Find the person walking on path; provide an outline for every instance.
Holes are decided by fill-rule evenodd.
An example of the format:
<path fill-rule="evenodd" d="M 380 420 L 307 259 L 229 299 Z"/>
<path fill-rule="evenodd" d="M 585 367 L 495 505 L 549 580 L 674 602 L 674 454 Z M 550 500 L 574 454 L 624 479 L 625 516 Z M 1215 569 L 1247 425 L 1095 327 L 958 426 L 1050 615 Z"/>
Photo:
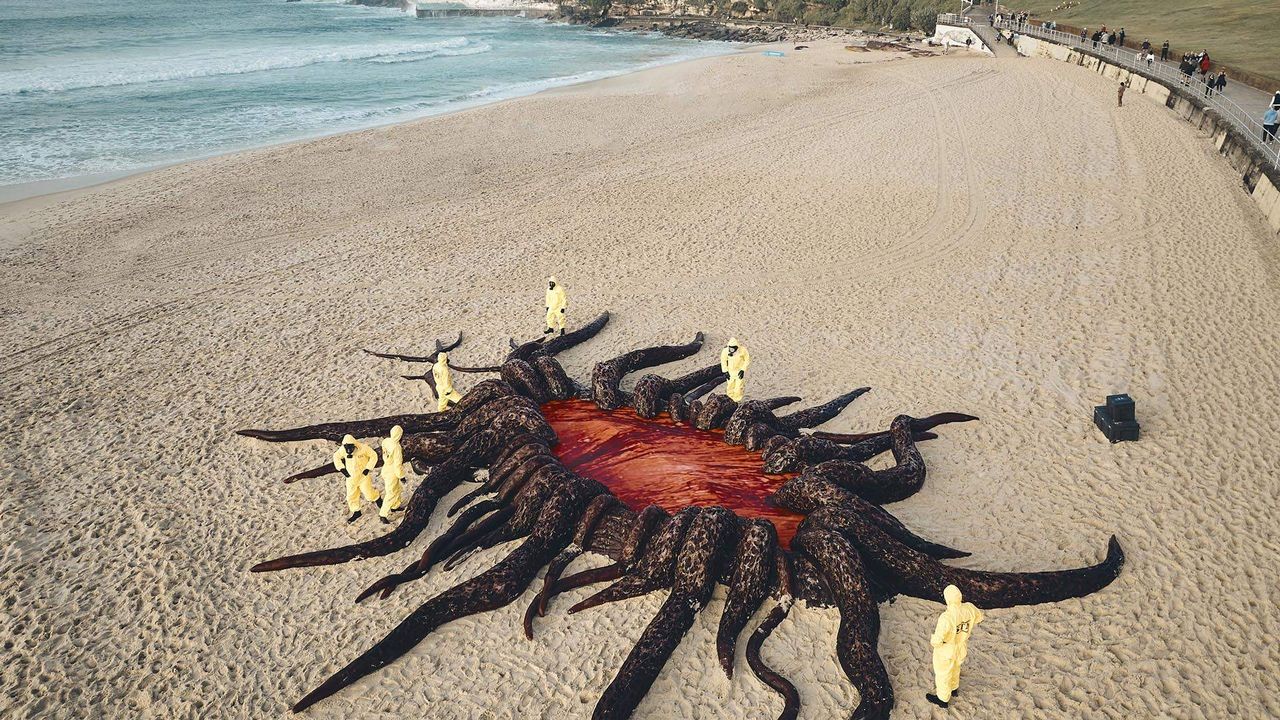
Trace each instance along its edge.
<path fill-rule="evenodd" d="M 1087 28 L 1082 28 L 1080 34 L 1080 39 L 1081 43 L 1085 42 L 1087 38 L 1087 32 L 1088 32 Z"/>
<path fill-rule="evenodd" d="M 1206 48 L 1200 55 L 1199 58 L 1198 69 L 1202 76 L 1208 73 L 1211 65 L 1210 57 Z"/>
<path fill-rule="evenodd" d="M 1169 53 L 1169 43 L 1166 39 L 1162 45 L 1160 58 L 1162 62 L 1168 61 Z"/>
<path fill-rule="evenodd" d="M 1280 122 L 1280 105 L 1273 105 L 1266 110 L 1263 116 L 1263 122 L 1262 143 L 1269 144 L 1275 139 Z"/>
<path fill-rule="evenodd" d="M 1212 72 L 1204 74 L 1203 81 L 1205 86 L 1204 97 L 1208 98 L 1212 96 L 1216 81 L 1216 77 Z"/>
<path fill-rule="evenodd" d="M 1123 47 L 1126 33 L 1125 34 L 1125 30 L 1122 26 L 1118 31 L 1117 38 L 1117 44 L 1121 47 Z"/>
<path fill-rule="evenodd" d="M 1141 45 L 1141 49 L 1144 54 L 1150 52 L 1151 48 L 1150 40 L 1144 39 Z"/>
<path fill-rule="evenodd" d="M 1220 70 L 1214 84 L 1218 94 L 1223 94 L 1227 85 L 1227 78 L 1225 70 Z"/>
<path fill-rule="evenodd" d="M 1118 89 L 1118 93 L 1117 97 L 1118 101 L 1118 107 L 1123 107 L 1123 97 L 1127 86 L 1124 81 L 1120 81 Z"/>

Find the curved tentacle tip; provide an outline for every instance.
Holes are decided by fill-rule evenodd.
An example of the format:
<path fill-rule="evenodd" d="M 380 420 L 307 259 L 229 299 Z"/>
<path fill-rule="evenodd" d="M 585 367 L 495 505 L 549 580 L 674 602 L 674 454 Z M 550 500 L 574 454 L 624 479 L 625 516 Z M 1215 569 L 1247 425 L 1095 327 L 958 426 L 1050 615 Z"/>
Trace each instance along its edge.
<path fill-rule="evenodd" d="M 701 331 L 697 331 L 695 334 L 694 340 L 693 342 L 700 345 L 705 342 L 705 334 Z"/>
<path fill-rule="evenodd" d="M 399 576 L 395 574 L 383 577 L 368 587 L 357 596 L 354 602 L 358 604 L 377 593 L 382 592 L 381 599 L 387 598 L 399 583 Z"/>
<path fill-rule="evenodd" d="M 1117 577 L 1126 560 L 1126 555 L 1116 535 L 1113 534 L 1109 539 L 1107 556 L 1104 562 L 1108 566 L 1113 567 Z"/>
<path fill-rule="evenodd" d="M 287 566 L 283 564 L 282 559 L 276 559 L 274 560 L 265 561 L 255 564 L 250 568 L 250 572 L 255 573 L 269 572 L 283 569 Z"/>

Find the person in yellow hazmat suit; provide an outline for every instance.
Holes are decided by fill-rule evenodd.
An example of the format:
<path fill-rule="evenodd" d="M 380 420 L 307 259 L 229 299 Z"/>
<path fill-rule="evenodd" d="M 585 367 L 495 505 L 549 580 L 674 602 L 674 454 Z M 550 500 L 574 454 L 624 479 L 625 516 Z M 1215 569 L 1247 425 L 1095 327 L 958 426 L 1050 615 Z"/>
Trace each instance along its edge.
<path fill-rule="evenodd" d="M 565 331 L 567 300 L 564 286 L 558 282 L 556 278 L 553 276 L 548 279 L 548 288 L 545 294 L 545 306 L 546 312 L 545 321 L 547 326 L 545 330 L 544 335 L 553 333 L 557 328 L 562 336 Z"/>
<path fill-rule="evenodd" d="M 376 466 L 378 459 L 376 452 L 367 444 L 358 441 L 350 434 L 344 436 L 341 445 L 334 455 L 334 466 L 346 477 L 346 497 L 349 510 L 351 514 L 347 520 L 348 524 L 361 517 L 361 494 L 365 500 L 381 504 L 379 493 L 372 486 L 372 469 Z"/>
<path fill-rule="evenodd" d="M 745 347 L 740 346 L 735 338 L 730 338 L 726 346 L 722 351 L 720 357 L 720 363 L 721 371 L 725 373 L 728 381 L 726 395 L 736 402 L 741 402 L 744 396 L 745 380 L 745 373 L 750 363 L 750 356 Z"/>
<path fill-rule="evenodd" d="M 394 425 L 389 436 L 381 441 L 382 459 L 381 477 L 384 485 L 382 501 L 379 515 L 382 523 L 390 523 L 389 514 L 403 510 L 402 481 L 411 468 L 409 464 L 404 462 L 400 440 L 403 434 L 402 426 Z"/>
<path fill-rule="evenodd" d="M 450 370 L 448 363 L 448 353 L 443 351 L 438 353 L 437 360 L 432 367 L 432 374 L 438 399 L 437 408 L 440 413 L 446 410 L 451 404 L 455 404 L 461 400 L 461 396 L 452 386 Z"/>
<path fill-rule="evenodd" d="M 982 611 L 972 604 L 962 601 L 961 591 L 954 585 L 948 585 L 943 593 L 947 608 L 938 619 L 936 628 L 930 640 L 933 650 L 933 665 L 935 676 L 935 693 L 926 693 L 926 700 L 940 707 L 947 708 L 952 696 L 958 694 L 960 670 L 967 654 L 967 645 L 974 627 L 985 619 Z"/>

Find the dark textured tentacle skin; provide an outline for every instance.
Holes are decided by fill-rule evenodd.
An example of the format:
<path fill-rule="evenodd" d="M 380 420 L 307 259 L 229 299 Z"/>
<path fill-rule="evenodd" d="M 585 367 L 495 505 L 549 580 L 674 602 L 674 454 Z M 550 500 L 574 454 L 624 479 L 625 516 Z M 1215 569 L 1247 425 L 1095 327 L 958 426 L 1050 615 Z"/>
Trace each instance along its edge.
<path fill-rule="evenodd" d="M 554 356 L 592 338 L 602 330 L 610 319 L 610 313 L 606 311 L 602 313 L 590 322 L 578 329 L 544 342 L 541 338 L 537 340 L 513 346 L 513 351 L 508 355 L 507 360 L 518 359 L 528 361 L 539 355 L 547 355 Z"/>
<path fill-rule="evenodd" d="M 790 567 L 787 553 L 781 551 L 776 554 L 776 565 L 777 585 L 780 596 L 779 601 L 759 627 L 753 632 L 747 643 L 745 654 L 749 666 L 755 676 L 782 696 L 784 701 L 784 708 L 779 716 L 779 720 L 794 720 L 798 716 L 800 701 L 798 690 L 791 682 L 765 664 L 760 655 L 764 643 L 772 632 L 786 617 L 794 601 Z"/>
<path fill-rule="evenodd" d="M 381 599 L 385 599 L 400 585 L 423 577 L 456 539 L 482 517 L 502 507 L 501 503 L 491 500 L 485 500 L 466 510 L 445 532 L 433 539 L 419 560 L 412 563 L 401 572 L 385 576 L 368 587 L 357 596 L 355 602 L 359 603 L 377 593 L 381 593 Z"/>
<path fill-rule="evenodd" d="M 345 435 L 350 434 L 358 438 L 374 437 L 384 435 L 395 425 L 400 425 L 407 434 L 447 429 L 455 422 L 457 416 L 446 413 L 404 414 L 364 420 L 325 423 L 282 430 L 250 429 L 237 430 L 235 434 L 269 442 L 287 442 L 307 440 L 326 440 L 337 443 Z"/>
<path fill-rule="evenodd" d="M 671 593 L 644 631 L 613 680 L 603 693 L 595 708 L 592 720 L 627 720 L 642 699 L 710 596 L 718 577 L 724 549 L 735 541 L 736 516 L 725 508 L 711 507 L 704 510 L 692 522 L 680 549 L 673 577 Z"/>
<path fill-rule="evenodd" d="M 389 353 L 377 352 L 365 349 L 364 352 L 370 355 L 381 358 L 399 360 L 409 362 L 420 362 L 435 363 L 440 352 L 450 352 L 455 349 L 461 344 L 463 337 L 461 330 L 456 339 L 448 345 L 443 345 L 438 339 L 436 342 L 436 350 L 429 355 L 425 356 L 414 356 Z"/>
<path fill-rule="evenodd" d="M 877 651 L 879 628 L 878 608 L 867 583 L 863 566 L 858 553 L 849 541 L 836 532 L 808 527 L 793 538 L 793 547 L 807 554 L 821 571 L 841 618 L 837 639 L 837 656 L 844 672 L 859 692 L 860 703 L 852 719 L 887 720 L 893 705 L 893 692 L 885 669 Z"/>
<path fill-rule="evenodd" d="M 851 391 L 835 398 L 821 405 L 806 409 L 778 418 L 779 427 L 792 430 L 815 427 L 834 418 L 854 400 L 869 391 L 870 387 L 863 387 Z"/>
<path fill-rule="evenodd" d="M 857 512 L 844 507 L 828 506 L 815 511 L 801 524 L 838 531 L 853 543 L 869 566 L 892 579 L 899 593 L 936 602 L 948 584 L 956 585 L 969 601 L 984 608 L 994 608 L 1047 603 L 1091 594 L 1109 585 L 1118 575 L 1124 563 L 1124 553 L 1115 537 L 1110 538 L 1106 559 L 1096 565 L 1066 570 L 1019 573 L 977 571 L 947 566 L 899 542 Z"/>
<path fill-rule="evenodd" d="M 712 394 L 699 403 L 690 407 L 689 421 L 692 426 L 701 430 L 721 429 L 737 408 L 738 403 L 727 396 L 722 394 Z"/>
<path fill-rule="evenodd" d="M 726 380 L 724 373 L 718 373 L 713 378 L 686 393 L 673 393 L 667 404 L 668 414 L 672 420 L 679 422 L 691 421 L 692 414 L 694 410 L 695 403 L 699 403 L 699 399 L 709 393 Z"/>
<path fill-rule="evenodd" d="M 635 521 L 631 526 L 621 546 L 618 556 L 624 567 L 631 567 L 641 555 L 653 534 L 654 530 L 671 517 L 664 509 L 656 505 L 647 505 L 638 515 Z"/>
<path fill-rule="evenodd" d="M 762 519 L 753 519 L 746 522 L 740 541 L 733 555 L 736 561 L 728 586 L 726 602 L 717 631 L 717 653 L 721 666 L 728 677 L 732 679 L 735 648 L 738 637 L 752 615 L 768 595 L 772 586 L 771 582 L 775 564 L 775 552 L 778 547 L 777 533 L 772 523 Z"/>
<path fill-rule="evenodd" d="M 804 474 L 812 475 L 848 490 L 868 501 L 878 504 L 897 502 L 912 496 L 922 488 L 926 477 L 926 465 L 912 438 L 911 417 L 900 416 L 894 420 L 890 430 L 893 441 L 892 451 L 897 463 L 894 467 L 874 472 L 864 464 L 840 460 L 828 461 L 805 469 Z"/>
<path fill-rule="evenodd" d="M 609 360 L 598 363 L 593 370 L 591 385 L 593 402 L 603 410 L 612 410 L 631 404 L 630 394 L 620 390 L 619 385 L 624 376 L 637 370 L 684 359 L 696 353 L 701 349 L 704 337 L 699 331 L 692 342 L 682 345 L 655 346 L 632 351 Z"/>
<path fill-rule="evenodd" d="M 338 472 L 331 461 L 323 465 L 296 473 L 285 478 L 282 482 L 289 484 L 304 479 L 310 479 Z"/>
<path fill-rule="evenodd" d="M 399 658 L 437 628 L 453 620 L 506 606 L 527 588 L 539 569 L 570 542 L 575 522 L 589 501 L 606 490 L 596 483 L 572 476 L 572 480 L 558 488 L 554 496 L 544 507 L 536 529 L 523 543 L 492 568 L 440 594 L 423 604 L 379 642 L 300 700 L 292 709 L 299 712 Z"/>
<path fill-rule="evenodd" d="M 724 441 L 733 445 L 745 445 L 751 450 L 757 449 L 770 437 L 780 432 L 777 428 L 779 422 L 773 410 L 800 401 L 799 397 L 788 396 L 763 400 L 746 400 L 738 404 L 724 425 Z"/>
<path fill-rule="evenodd" d="M 857 435 L 838 435 L 823 433 L 797 437 L 778 437 L 767 442 L 763 447 L 764 472 L 773 474 L 801 471 L 803 467 L 831 460 L 846 460 L 854 462 L 863 462 L 890 449 L 893 443 L 889 432 Z M 935 436 L 927 431 L 941 424 L 977 420 L 974 416 L 957 413 L 941 413 L 912 421 L 912 429 L 917 442 Z M 852 443 L 828 438 L 858 439 Z"/>
<path fill-rule="evenodd" d="M 647 418 L 654 418 L 667 409 L 669 400 L 676 394 L 681 395 L 709 381 L 723 376 L 718 364 L 714 364 L 671 380 L 655 374 L 646 374 L 637 381 L 633 390 L 633 406 L 639 416 Z"/>
<path fill-rule="evenodd" d="M 548 400 L 563 400 L 573 397 L 576 393 L 576 388 L 573 382 L 556 359 L 549 355 L 539 355 L 534 358 L 531 364 L 541 374 L 548 391 Z"/>
<path fill-rule="evenodd" d="M 621 505 L 620 501 L 607 493 L 598 496 L 592 500 L 583 514 L 572 542 L 553 559 L 545 573 L 542 588 L 529 605 L 523 620 L 524 631 L 527 639 L 533 639 L 533 619 L 535 615 L 540 617 L 545 615 L 546 606 L 553 594 L 555 586 L 565 568 L 583 553 L 596 526 L 605 514 Z"/>
<path fill-rule="evenodd" d="M 293 555 L 259 563 L 251 568 L 251 572 L 265 572 L 292 568 L 339 564 L 354 560 L 385 555 L 398 551 L 408 546 L 427 525 L 439 499 L 456 487 L 466 475 L 466 470 L 453 464 L 446 464 L 432 468 L 415 490 L 406 507 L 403 520 L 390 532 L 372 540 L 345 546 Z"/>
<path fill-rule="evenodd" d="M 459 404 L 439 413 L 397 415 L 360 421 L 326 423 L 283 430 L 265 430 L 249 429 L 236 431 L 240 435 L 270 442 L 284 442 L 319 439 L 337 442 L 347 433 L 359 438 L 365 438 L 385 435 L 395 425 L 400 425 L 406 434 L 410 434 L 451 429 L 462 418 L 496 398 L 512 394 L 514 390 L 506 383 L 496 380 L 488 380 L 478 384 L 470 390 Z"/>
<path fill-rule="evenodd" d="M 531 399 L 540 405 L 551 399 L 551 394 L 543 375 L 528 362 L 520 359 L 511 359 L 504 363 L 500 372 L 501 377 L 520 394 Z"/>
<path fill-rule="evenodd" d="M 633 566 L 627 568 L 627 574 L 606 588 L 572 606 L 568 612 L 572 614 L 604 604 L 639 596 L 670 585 L 679 550 L 687 530 L 693 519 L 701 512 L 703 508 L 689 507 L 670 517 L 661 528 L 656 531 L 646 545 L 644 550 Z"/>
<path fill-rule="evenodd" d="M 933 558 L 942 559 L 968 557 L 968 553 L 926 540 L 916 535 L 890 513 L 847 490 L 812 474 L 803 474 L 786 482 L 770 498 L 775 504 L 807 515 L 824 506 L 844 507 L 859 513 L 905 546 L 912 548 Z"/>

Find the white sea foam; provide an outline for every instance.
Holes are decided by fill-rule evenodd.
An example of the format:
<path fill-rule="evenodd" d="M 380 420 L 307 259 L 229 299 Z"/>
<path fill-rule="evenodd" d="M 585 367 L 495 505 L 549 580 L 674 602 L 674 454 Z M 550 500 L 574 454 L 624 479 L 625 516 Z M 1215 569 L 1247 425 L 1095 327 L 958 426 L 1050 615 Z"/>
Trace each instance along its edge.
<path fill-rule="evenodd" d="M 43 72 L 29 70 L 0 71 L 0 94 L 17 94 L 64 91 L 242 74 L 303 67 L 324 63 L 383 59 L 434 53 L 441 54 L 467 47 L 470 41 L 463 36 L 427 42 L 392 42 L 369 45 L 275 48 L 267 47 L 233 53 L 207 52 L 169 58 L 152 57 L 120 62 L 123 67 L 103 68 L 98 65 L 67 65 L 51 68 Z"/>

